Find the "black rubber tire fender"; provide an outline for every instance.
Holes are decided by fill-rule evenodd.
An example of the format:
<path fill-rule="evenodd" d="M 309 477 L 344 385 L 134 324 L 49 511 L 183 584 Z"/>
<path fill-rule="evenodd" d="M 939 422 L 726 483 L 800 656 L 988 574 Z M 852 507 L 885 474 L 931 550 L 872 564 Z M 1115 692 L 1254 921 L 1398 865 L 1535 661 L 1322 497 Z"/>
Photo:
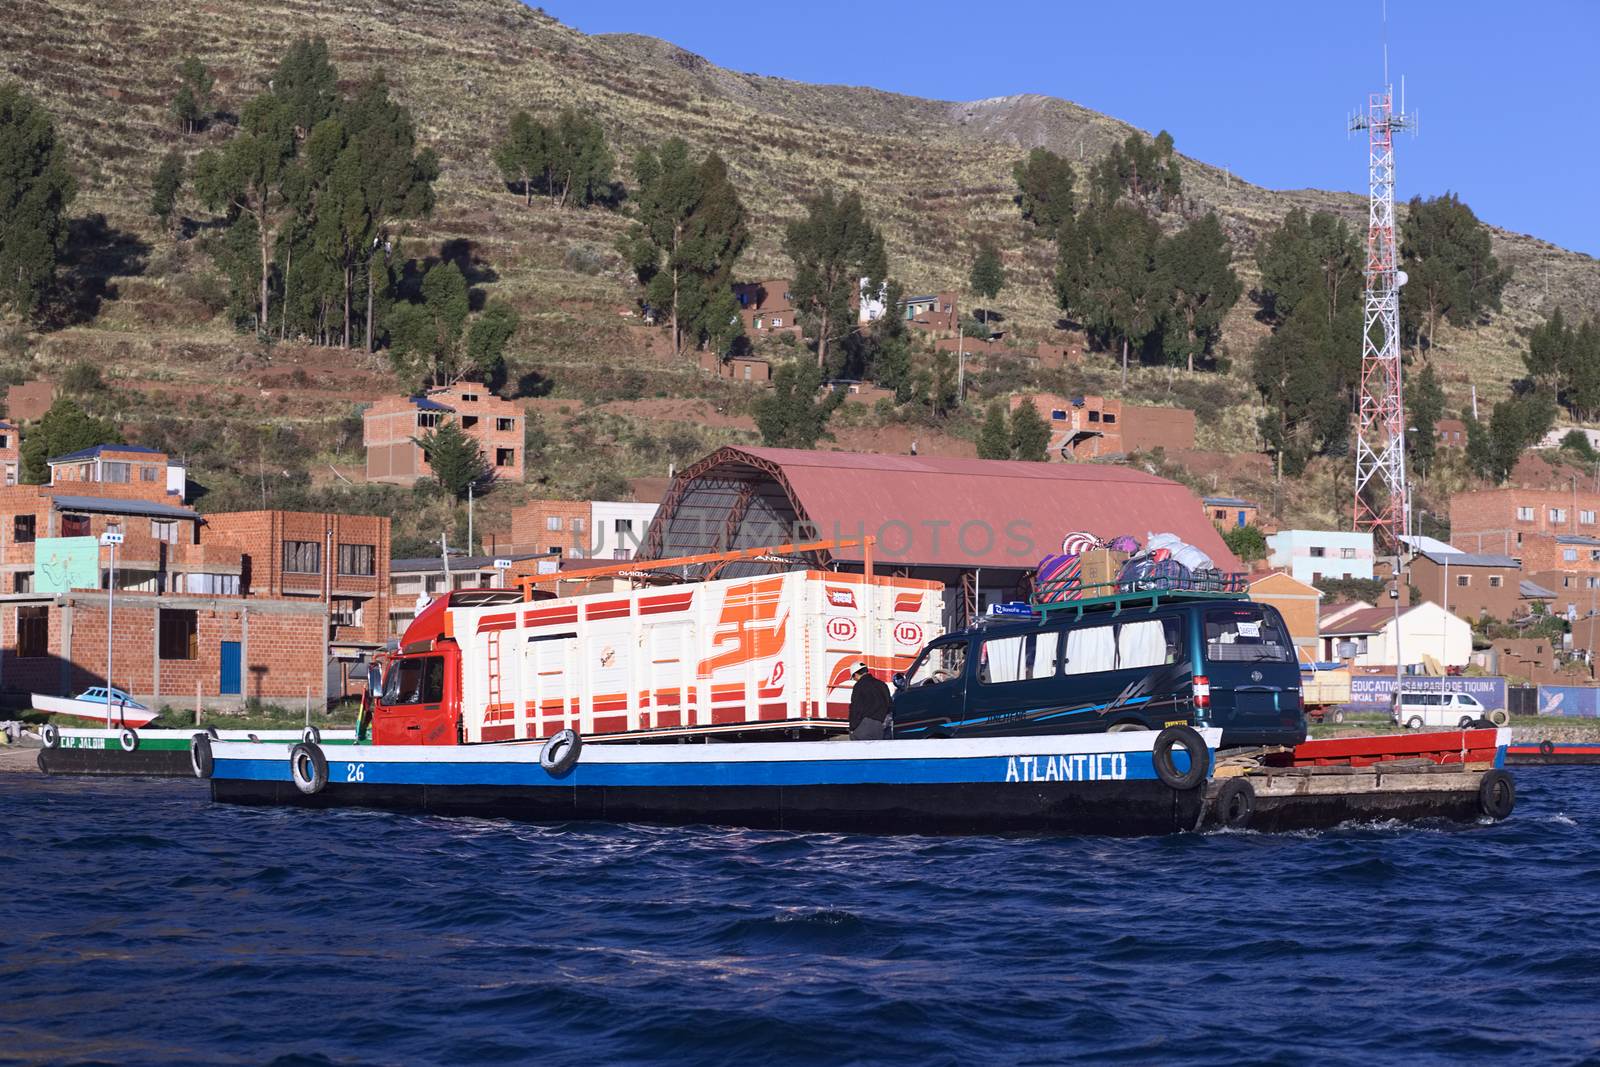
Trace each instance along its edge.
<path fill-rule="evenodd" d="M 1470 716 L 1463 716 L 1458 723 L 1458 729 L 1465 730 L 1473 728 L 1476 720 Z"/>
<path fill-rule="evenodd" d="M 54 723 L 46 723 L 41 729 L 40 734 L 41 742 L 44 748 L 53 749 L 60 745 L 60 730 Z"/>
<path fill-rule="evenodd" d="M 124 728 L 119 735 L 119 744 L 123 751 L 130 753 L 136 751 L 139 745 L 139 739 L 136 731 L 131 728 Z"/>
<path fill-rule="evenodd" d="M 1237 777 L 1226 780 L 1215 797 L 1214 806 L 1219 825 L 1232 829 L 1243 829 L 1248 826 L 1254 811 L 1256 795 L 1252 784 L 1244 778 Z"/>
<path fill-rule="evenodd" d="M 311 744 L 320 745 L 322 740 L 319 728 L 317 726 L 308 724 L 303 730 L 301 739 L 304 744 Z"/>
<path fill-rule="evenodd" d="M 1540 742 L 1538 750 L 1541 755 L 1547 757 L 1554 755 L 1555 751 L 1555 747 L 1552 741 L 1547 739 Z"/>
<path fill-rule="evenodd" d="M 1158 735 L 1152 751 L 1152 759 L 1157 776 L 1166 785 L 1174 790 L 1187 791 L 1199 787 L 1206 779 L 1210 770 L 1208 749 L 1201 735 L 1190 726 L 1171 726 L 1163 729 Z M 1189 757 L 1189 769 L 1184 772 L 1179 772 L 1172 757 L 1172 748 L 1182 745 Z"/>
<path fill-rule="evenodd" d="M 540 765 L 545 771 L 553 776 L 560 777 L 569 772 L 578 761 L 583 741 L 577 731 L 568 728 L 561 730 L 547 739 L 540 753 Z"/>
<path fill-rule="evenodd" d="M 1487 717 L 1492 724 L 1496 726 L 1504 726 L 1509 725 L 1510 719 L 1509 712 L 1504 709 L 1499 708 L 1491 710 L 1487 713 Z"/>
<path fill-rule="evenodd" d="M 190 747 L 191 765 L 196 778 L 209 779 L 212 775 L 214 768 L 214 759 L 211 746 L 212 738 L 206 733 L 195 733 L 192 738 Z"/>
<path fill-rule="evenodd" d="M 1483 814 L 1496 821 L 1505 819 L 1512 813 L 1515 803 L 1515 789 L 1514 780 L 1508 772 L 1500 769 L 1494 769 L 1485 773 L 1480 783 L 1478 797 L 1480 810 Z"/>
<path fill-rule="evenodd" d="M 303 742 L 292 747 L 290 754 L 291 776 L 298 790 L 307 796 L 318 794 L 328 783 L 328 766 L 327 761 L 319 745 Z"/>
<path fill-rule="evenodd" d="M 204 732 L 211 740 L 215 741 L 220 739 L 220 734 L 215 726 L 206 726 Z"/>

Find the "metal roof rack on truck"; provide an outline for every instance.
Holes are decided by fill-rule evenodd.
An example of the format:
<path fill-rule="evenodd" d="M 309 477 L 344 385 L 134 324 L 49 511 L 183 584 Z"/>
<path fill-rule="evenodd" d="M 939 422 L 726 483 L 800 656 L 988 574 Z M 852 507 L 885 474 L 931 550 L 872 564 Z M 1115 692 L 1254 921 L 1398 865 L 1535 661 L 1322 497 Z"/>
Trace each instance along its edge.
<path fill-rule="evenodd" d="M 1102 583 L 1085 585 L 1072 578 L 1046 580 L 1038 584 L 1030 604 L 1043 619 L 1069 611 L 1079 618 L 1086 612 L 1107 611 L 1115 615 L 1128 608 L 1153 608 L 1161 604 L 1203 600 L 1238 600 L 1247 598 L 1248 575 L 1241 573 L 1191 578 L 1174 578 L 1160 577 L 1132 583 Z"/>

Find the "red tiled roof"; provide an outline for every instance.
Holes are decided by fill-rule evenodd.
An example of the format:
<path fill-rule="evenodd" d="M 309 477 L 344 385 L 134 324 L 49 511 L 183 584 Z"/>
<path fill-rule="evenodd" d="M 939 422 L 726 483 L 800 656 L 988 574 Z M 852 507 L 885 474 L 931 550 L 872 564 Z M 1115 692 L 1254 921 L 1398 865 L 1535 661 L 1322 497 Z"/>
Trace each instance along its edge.
<path fill-rule="evenodd" d="M 1030 569 L 1069 532 L 1087 531 L 1105 539 L 1128 533 L 1142 542 L 1152 533 L 1171 532 L 1207 553 L 1223 571 L 1243 570 L 1201 508 L 1195 494 L 1177 482 L 1120 466 L 865 454 L 752 447 L 730 449 L 781 467 L 798 503 L 823 537 L 852 537 L 862 532 L 879 534 L 875 560 L 937 566 Z M 838 558 L 860 560 L 860 549 L 842 549 Z"/>

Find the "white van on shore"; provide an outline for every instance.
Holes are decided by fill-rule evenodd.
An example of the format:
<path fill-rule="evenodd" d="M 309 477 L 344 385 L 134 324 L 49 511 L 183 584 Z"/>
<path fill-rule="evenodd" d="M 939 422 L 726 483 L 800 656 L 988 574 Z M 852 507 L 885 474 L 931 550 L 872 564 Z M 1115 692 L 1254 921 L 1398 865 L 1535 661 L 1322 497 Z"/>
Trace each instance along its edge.
<path fill-rule="evenodd" d="M 1471 694 L 1452 692 L 1439 692 L 1403 691 L 1391 697 L 1392 721 L 1395 725 L 1413 729 L 1428 727 L 1466 728 L 1487 716 L 1487 709 Z"/>

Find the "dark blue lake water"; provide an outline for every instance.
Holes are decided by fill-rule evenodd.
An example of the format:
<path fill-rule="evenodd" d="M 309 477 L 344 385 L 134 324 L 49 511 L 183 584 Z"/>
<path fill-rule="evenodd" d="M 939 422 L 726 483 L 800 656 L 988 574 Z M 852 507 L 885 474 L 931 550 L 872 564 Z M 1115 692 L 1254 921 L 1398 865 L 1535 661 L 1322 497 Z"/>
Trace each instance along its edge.
<path fill-rule="evenodd" d="M 201 782 L 0 778 L 0 1061 L 114 1063 L 620 1063 L 768 1064 L 1171 1063 L 1580 1062 L 1600 1055 L 1600 770 L 1584 768 L 1521 769 L 1519 809 L 1507 824 L 1466 828 L 1369 827 L 1284 837 L 1226 833 L 1158 839 L 929 839 L 594 826 L 539 827 L 358 812 L 315 813 L 213 806 Z"/>

